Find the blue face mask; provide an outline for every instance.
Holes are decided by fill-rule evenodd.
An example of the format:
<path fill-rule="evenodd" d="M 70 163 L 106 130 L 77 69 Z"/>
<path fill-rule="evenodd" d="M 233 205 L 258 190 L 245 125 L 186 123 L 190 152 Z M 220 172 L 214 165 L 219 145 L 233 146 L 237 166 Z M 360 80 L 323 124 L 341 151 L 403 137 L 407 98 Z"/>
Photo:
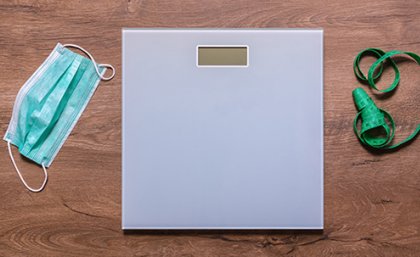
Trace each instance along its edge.
<path fill-rule="evenodd" d="M 32 192 L 39 192 L 44 188 L 48 178 L 46 168 L 49 167 L 83 112 L 101 80 L 111 80 L 114 76 L 115 70 L 110 64 L 97 64 L 91 55 L 84 49 L 76 45 L 64 45 L 58 44 L 44 62 L 21 88 L 15 100 L 12 117 L 3 140 L 7 141 L 10 157 L 17 172 L 24 185 Z M 15 145 L 23 156 L 42 166 L 45 177 L 41 187 L 34 189 L 27 185 L 20 172 L 12 155 L 11 144 Z M 77 48 L 84 52 L 90 59 L 84 57 L 68 49 L 69 47 Z M 108 77 L 103 77 L 107 68 L 112 69 L 112 75 Z"/>

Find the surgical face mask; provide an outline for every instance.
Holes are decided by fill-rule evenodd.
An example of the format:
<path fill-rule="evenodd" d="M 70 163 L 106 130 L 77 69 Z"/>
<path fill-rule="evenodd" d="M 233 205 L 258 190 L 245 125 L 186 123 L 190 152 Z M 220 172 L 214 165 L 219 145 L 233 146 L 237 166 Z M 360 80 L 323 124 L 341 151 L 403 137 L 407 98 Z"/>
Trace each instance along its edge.
<path fill-rule="evenodd" d="M 115 68 L 108 64 L 97 64 L 92 56 L 84 49 L 79 46 L 70 44 L 64 45 L 58 44 L 44 62 L 21 88 L 16 98 L 10 123 L 4 138 L 8 145 L 9 155 L 17 173 L 25 186 L 32 192 L 39 192 L 44 188 L 48 178 L 47 169 L 51 164 L 83 112 L 101 80 L 111 80 L 115 74 Z M 45 178 L 41 186 L 36 189 L 29 186 L 24 179 L 14 160 L 11 148 L 11 144 L 16 146 L 22 155 L 40 165 L 43 169 Z M 69 50 L 69 48 L 77 48 L 85 53 L 89 58 L 83 56 Z M 112 74 L 108 77 L 104 77 L 105 69 L 112 69 Z"/>

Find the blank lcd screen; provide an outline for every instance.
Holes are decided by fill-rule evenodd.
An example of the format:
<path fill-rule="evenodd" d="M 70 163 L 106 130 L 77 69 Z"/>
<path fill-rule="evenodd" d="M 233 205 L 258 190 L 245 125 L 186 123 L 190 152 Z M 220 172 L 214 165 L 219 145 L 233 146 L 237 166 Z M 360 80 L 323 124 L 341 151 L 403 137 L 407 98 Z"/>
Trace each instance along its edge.
<path fill-rule="evenodd" d="M 198 65 L 201 66 L 248 66 L 248 48 L 245 46 L 198 46 Z"/>

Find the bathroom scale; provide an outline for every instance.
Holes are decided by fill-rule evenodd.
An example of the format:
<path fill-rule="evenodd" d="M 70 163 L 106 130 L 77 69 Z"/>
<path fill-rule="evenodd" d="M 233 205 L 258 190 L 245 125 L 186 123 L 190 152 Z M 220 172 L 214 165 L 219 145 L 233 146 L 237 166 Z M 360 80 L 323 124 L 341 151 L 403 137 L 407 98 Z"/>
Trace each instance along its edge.
<path fill-rule="evenodd" d="M 122 106 L 122 229 L 323 229 L 323 30 L 316 29 L 123 29 L 122 34 Z"/>

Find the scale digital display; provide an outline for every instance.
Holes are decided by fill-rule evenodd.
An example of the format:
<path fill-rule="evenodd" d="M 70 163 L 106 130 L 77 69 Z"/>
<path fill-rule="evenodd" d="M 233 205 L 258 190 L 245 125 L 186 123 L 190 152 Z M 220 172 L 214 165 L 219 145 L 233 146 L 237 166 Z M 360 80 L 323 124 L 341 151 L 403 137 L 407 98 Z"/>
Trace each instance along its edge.
<path fill-rule="evenodd" d="M 248 66 L 248 46 L 197 46 L 197 65 L 200 66 Z"/>

